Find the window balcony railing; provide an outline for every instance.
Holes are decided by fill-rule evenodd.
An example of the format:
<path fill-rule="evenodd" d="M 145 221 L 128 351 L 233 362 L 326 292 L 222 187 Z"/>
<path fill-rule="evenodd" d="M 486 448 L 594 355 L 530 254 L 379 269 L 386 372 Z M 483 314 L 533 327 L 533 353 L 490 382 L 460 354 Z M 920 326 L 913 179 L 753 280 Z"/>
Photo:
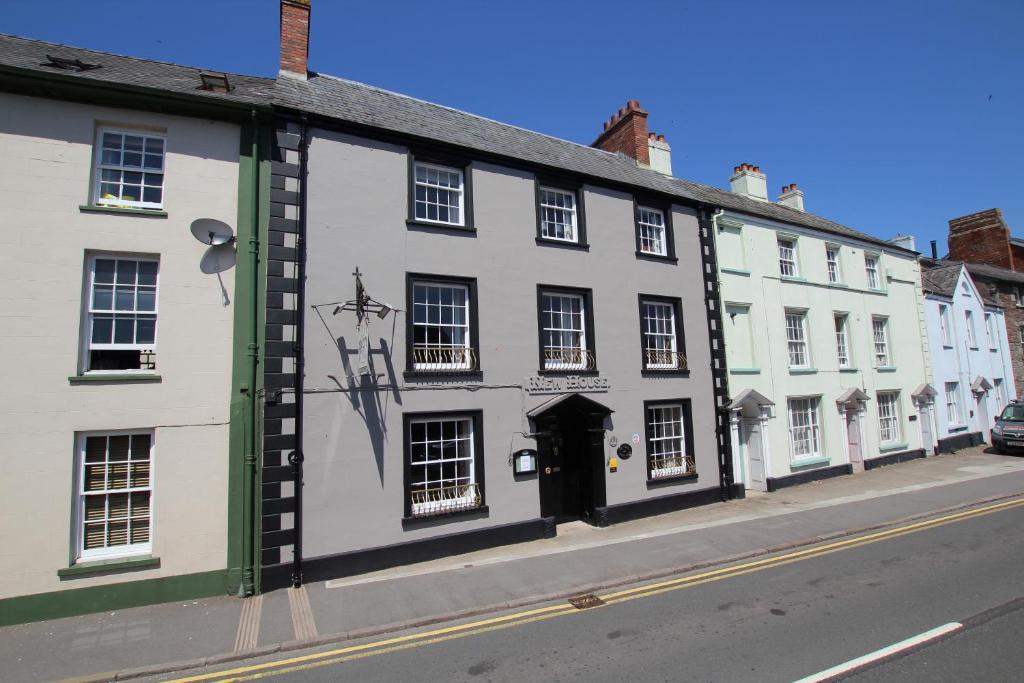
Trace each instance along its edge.
<path fill-rule="evenodd" d="M 427 372 L 460 371 L 471 371 L 477 369 L 477 359 L 472 348 L 461 346 L 442 346 L 420 347 L 413 347 L 413 366 L 415 370 Z"/>
<path fill-rule="evenodd" d="M 646 349 L 644 353 L 645 363 L 645 369 L 656 370 L 672 369 L 673 370 L 684 370 L 688 369 L 686 356 L 679 352 L 649 349 Z"/>
<path fill-rule="evenodd" d="M 416 517 L 425 517 L 472 509 L 480 507 L 482 500 L 477 483 L 467 483 L 454 485 L 428 488 L 411 492 L 411 516 Z"/>
<path fill-rule="evenodd" d="M 695 463 L 695 459 L 693 455 L 679 454 L 659 457 L 655 456 L 651 458 L 651 478 L 655 479 L 674 477 L 694 473 L 696 470 Z"/>
<path fill-rule="evenodd" d="M 594 354 L 589 349 L 557 348 L 545 348 L 544 353 L 544 370 L 572 370 L 585 371 L 592 370 L 596 367 Z"/>

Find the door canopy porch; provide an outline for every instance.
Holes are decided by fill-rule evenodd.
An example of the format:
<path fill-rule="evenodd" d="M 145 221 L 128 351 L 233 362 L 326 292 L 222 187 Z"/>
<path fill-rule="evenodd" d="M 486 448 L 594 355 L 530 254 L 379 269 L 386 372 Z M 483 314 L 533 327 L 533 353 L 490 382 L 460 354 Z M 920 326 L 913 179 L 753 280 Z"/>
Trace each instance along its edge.
<path fill-rule="evenodd" d="M 866 393 L 859 388 L 854 387 L 846 390 L 837 398 L 836 403 L 842 407 L 859 407 L 860 404 L 871 399 Z"/>
<path fill-rule="evenodd" d="M 526 414 L 530 418 L 537 418 L 551 411 L 567 409 L 574 409 L 579 412 L 590 416 L 605 417 L 615 412 L 606 406 L 592 399 L 578 393 L 564 393 L 551 398 L 541 403 Z"/>
<path fill-rule="evenodd" d="M 978 376 L 971 385 L 972 392 L 980 394 L 988 391 L 993 388 L 992 384 L 982 376 Z"/>
<path fill-rule="evenodd" d="M 759 408 L 769 408 L 775 404 L 751 387 L 742 391 L 733 398 L 726 406 L 727 409 L 735 411 L 740 410 L 746 406 L 753 406 Z"/>

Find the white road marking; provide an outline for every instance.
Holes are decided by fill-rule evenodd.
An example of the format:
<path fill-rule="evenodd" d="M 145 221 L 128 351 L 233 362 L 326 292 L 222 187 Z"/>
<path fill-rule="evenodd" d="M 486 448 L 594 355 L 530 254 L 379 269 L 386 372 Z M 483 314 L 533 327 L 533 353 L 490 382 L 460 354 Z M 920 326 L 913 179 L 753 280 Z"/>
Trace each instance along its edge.
<path fill-rule="evenodd" d="M 956 622 L 951 622 L 894 644 L 796 681 L 793 683 L 817 683 L 829 680 L 870 663 L 925 643 L 962 628 L 963 624 Z"/>

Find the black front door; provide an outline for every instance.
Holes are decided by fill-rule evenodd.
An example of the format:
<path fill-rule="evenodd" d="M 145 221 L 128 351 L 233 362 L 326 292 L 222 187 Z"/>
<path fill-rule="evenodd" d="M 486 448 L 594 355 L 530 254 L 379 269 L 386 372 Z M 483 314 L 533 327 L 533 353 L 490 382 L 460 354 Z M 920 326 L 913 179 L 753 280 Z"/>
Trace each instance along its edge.
<path fill-rule="evenodd" d="M 603 436 L 598 440 L 599 447 L 594 449 L 592 430 L 588 429 L 588 416 L 575 409 L 567 408 L 537 418 L 538 436 L 538 460 L 541 513 L 542 517 L 553 517 L 559 522 L 581 519 L 590 520 L 595 504 L 603 504 L 603 499 L 598 503 L 595 488 L 596 479 L 603 476 L 603 455 L 600 446 Z"/>

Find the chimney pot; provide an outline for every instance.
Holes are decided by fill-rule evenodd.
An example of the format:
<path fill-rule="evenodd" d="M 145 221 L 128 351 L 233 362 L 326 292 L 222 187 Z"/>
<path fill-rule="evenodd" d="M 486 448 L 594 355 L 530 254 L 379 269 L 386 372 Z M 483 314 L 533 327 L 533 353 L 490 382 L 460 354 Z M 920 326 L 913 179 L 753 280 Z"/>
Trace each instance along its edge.
<path fill-rule="evenodd" d="M 655 133 L 651 132 L 648 134 L 648 138 L 651 140 L 655 140 L 657 136 L 656 135 Z"/>
<path fill-rule="evenodd" d="M 759 166 L 753 166 L 753 169 L 752 169 L 755 173 L 759 173 L 760 171 Z"/>
<path fill-rule="evenodd" d="M 665 136 L 664 134 L 660 134 L 657 136 L 657 140 L 661 142 L 665 142 Z"/>
<path fill-rule="evenodd" d="M 640 108 L 640 106 L 638 100 L 629 100 L 627 104 L 628 109 L 632 110 L 636 110 Z"/>

